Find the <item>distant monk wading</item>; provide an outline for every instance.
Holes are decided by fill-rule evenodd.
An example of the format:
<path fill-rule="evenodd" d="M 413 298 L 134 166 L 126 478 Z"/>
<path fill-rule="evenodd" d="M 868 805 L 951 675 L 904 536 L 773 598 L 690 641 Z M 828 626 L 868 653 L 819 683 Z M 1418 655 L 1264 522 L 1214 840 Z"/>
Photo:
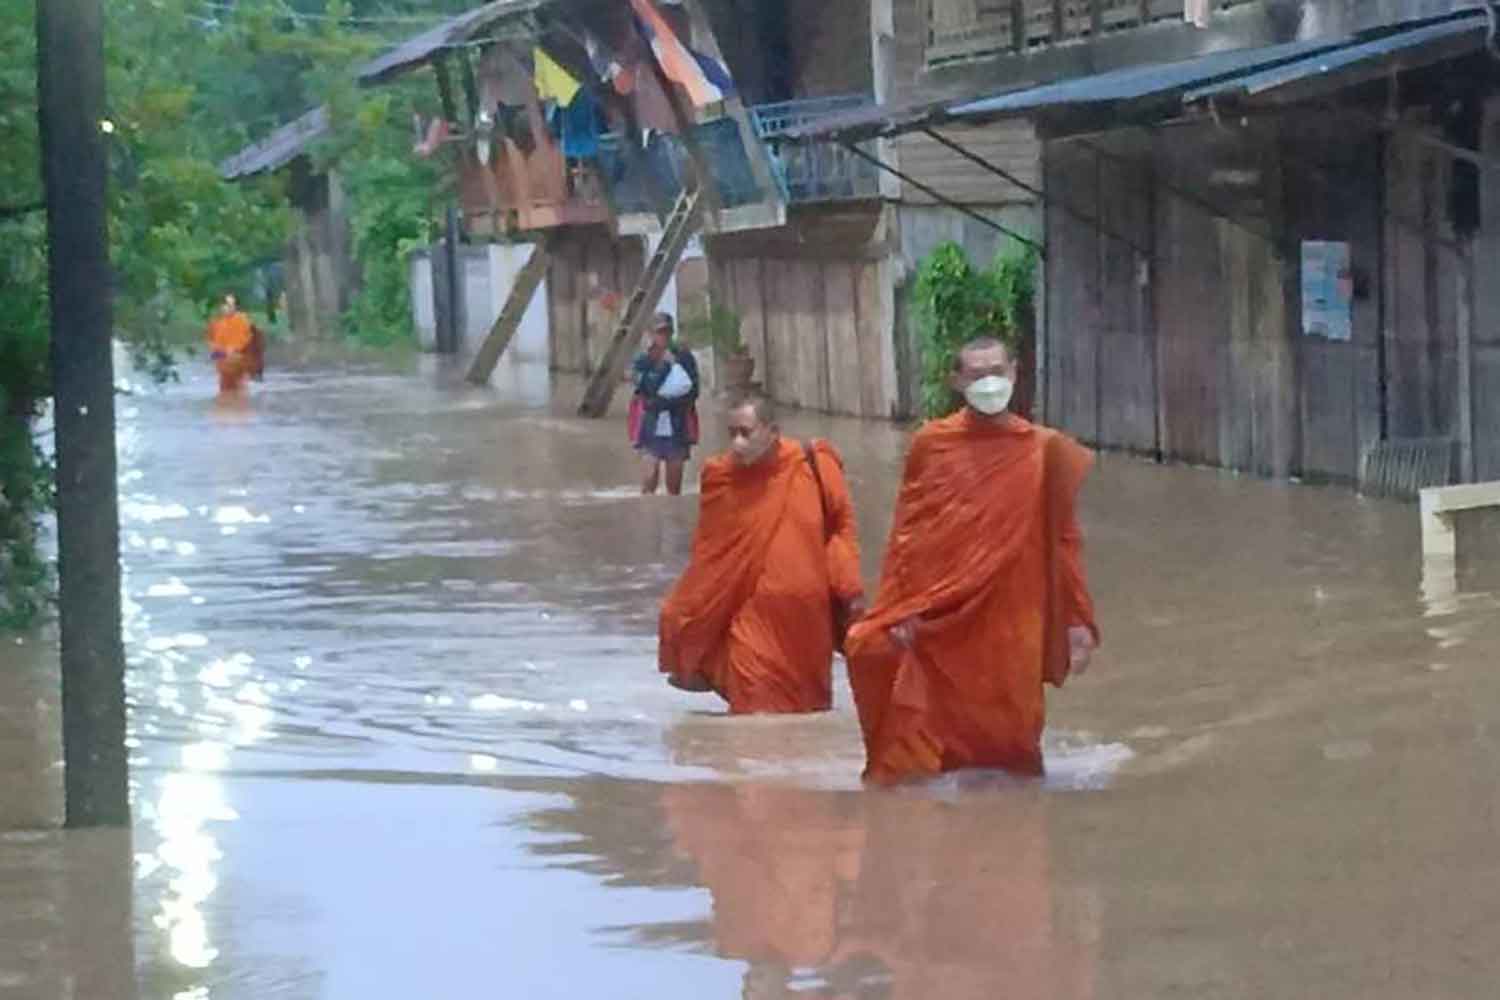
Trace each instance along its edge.
<path fill-rule="evenodd" d="M 1076 496 L 1090 466 L 1092 454 L 1062 434 L 1036 426 L 1006 411 L 1017 372 L 1005 345 L 985 338 L 961 349 L 952 379 L 967 405 L 955 415 L 928 423 L 916 434 L 909 453 L 875 606 L 850 632 L 846 654 L 867 754 L 866 778 L 880 784 L 972 767 L 997 768 L 1028 776 L 1042 774 L 1041 740 L 1045 718 L 1044 681 L 1058 686 L 1086 670 L 1099 637 L 1082 564 L 1082 537 L 1075 518 Z"/>
<path fill-rule="evenodd" d="M 260 378 L 264 368 L 263 341 L 260 333 L 246 314 L 239 309 L 236 295 L 228 294 L 224 299 L 219 311 L 209 322 L 206 335 L 211 357 L 217 368 L 220 393 L 226 395 L 242 393 L 246 377 Z"/>
<path fill-rule="evenodd" d="M 857 616 L 863 604 L 857 537 L 852 507 L 838 454 L 824 441 L 807 445 L 782 437 L 768 403 L 758 397 L 733 402 L 727 414 L 731 451 L 707 461 L 702 473 L 700 515 L 688 568 L 661 610 L 659 664 L 671 684 L 687 691 L 713 691 L 726 700 L 732 713 L 787 713 L 821 711 L 832 707 L 833 610 Z"/>

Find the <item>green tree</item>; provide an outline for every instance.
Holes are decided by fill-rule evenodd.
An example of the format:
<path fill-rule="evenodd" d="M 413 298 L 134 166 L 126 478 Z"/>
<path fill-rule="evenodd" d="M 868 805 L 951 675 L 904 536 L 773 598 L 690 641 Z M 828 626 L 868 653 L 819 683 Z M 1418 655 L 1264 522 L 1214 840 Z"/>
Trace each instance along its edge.
<path fill-rule="evenodd" d="M 197 336 L 204 314 L 225 290 L 235 290 L 245 299 L 259 267 L 279 259 L 292 224 L 283 179 L 274 176 L 231 185 L 219 179 L 216 166 L 224 158 L 315 106 L 329 106 L 333 129 L 312 153 L 319 167 L 338 166 L 352 207 L 355 249 L 365 280 L 345 322 L 352 336 L 368 342 L 391 344 L 411 338 L 405 255 L 428 238 L 439 177 L 433 165 L 410 156 L 410 111 L 434 112 L 435 94 L 426 74 L 374 92 L 359 91 L 353 78 L 358 65 L 377 51 L 473 5 L 471 0 L 111 0 L 106 4 L 107 120 L 111 149 L 111 236 L 115 313 L 120 337 L 159 377 L 170 375 L 173 344 Z M 50 494 L 49 470 L 37 446 L 37 420 L 49 393 L 44 226 L 36 209 L 39 199 L 34 3 L 0 3 L 0 249 L 0 627 L 25 626 L 43 610 L 47 567 L 36 551 L 37 526 Z"/>
<path fill-rule="evenodd" d="M 961 246 L 949 241 L 937 247 L 919 264 L 914 293 L 914 314 L 922 358 L 921 413 L 927 419 L 951 414 L 962 403 L 950 386 L 949 378 L 957 351 L 968 341 L 981 337 L 997 337 L 1015 350 L 1022 330 L 1033 314 L 1038 256 L 1033 247 L 1016 244 L 1001 249 L 988 269 L 976 269 Z"/>

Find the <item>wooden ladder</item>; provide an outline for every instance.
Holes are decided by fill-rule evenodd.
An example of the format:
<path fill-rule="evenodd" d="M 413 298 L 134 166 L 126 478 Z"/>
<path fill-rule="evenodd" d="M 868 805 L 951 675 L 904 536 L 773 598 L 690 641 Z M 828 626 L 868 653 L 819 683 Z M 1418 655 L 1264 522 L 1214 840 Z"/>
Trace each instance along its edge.
<path fill-rule="evenodd" d="M 701 191 L 697 188 L 681 192 L 665 224 L 660 241 L 645 268 L 612 336 L 604 356 L 592 375 L 578 411 L 581 416 L 599 418 L 606 414 L 632 348 L 637 345 L 649 319 L 655 310 L 689 243 L 702 226 L 703 200 Z"/>
<path fill-rule="evenodd" d="M 479 385 L 487 384 L 497 364 L 514 336 L 535 293 L 546 273 L 552 256 L 552 234 L 542 236 L 535 245 L 527 262 L 514 280 L 504 306 L 492 326 L 474 359 L 466 376 L 467 381 Z"/>

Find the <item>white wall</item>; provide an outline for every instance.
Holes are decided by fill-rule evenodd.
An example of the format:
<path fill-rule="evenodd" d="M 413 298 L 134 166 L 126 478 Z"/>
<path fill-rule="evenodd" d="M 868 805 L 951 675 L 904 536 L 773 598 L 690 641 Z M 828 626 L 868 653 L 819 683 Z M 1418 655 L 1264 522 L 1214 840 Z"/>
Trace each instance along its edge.
<path fill-rule="evenodd" d="M 549 363 L 549 333 L 547 285 L 545 277 L 535 292 L 507 353 L 524 362 L 545 364 Z M 489 305 L 483 331 L 478 336 L 483 336 L 503 308 L 513 282 L 528 261 L 533 248 L 533 244 L 495 244 L 489 246 Z M 480 341 L 474 340 L 474 350 Z"/>
<path fill-rule="evenodd" d="M 433 307 L 433 285 L 431 259 L 427 251 L 416 251 L 408 256 L 409 283 L 412 305 L 412 321 L 421 350 L 430 352 L 436 350 L 436 325 Z"/>

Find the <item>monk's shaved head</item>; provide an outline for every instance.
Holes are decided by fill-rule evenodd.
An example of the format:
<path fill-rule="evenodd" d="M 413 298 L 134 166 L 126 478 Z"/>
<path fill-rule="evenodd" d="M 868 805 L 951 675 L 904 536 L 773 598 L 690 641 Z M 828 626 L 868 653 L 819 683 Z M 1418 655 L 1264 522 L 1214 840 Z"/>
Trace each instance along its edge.
<path fill-rule="evenodd" d="M 1006 363 L 1012 360 L 1010 350 L 1004 341 L 994 337 L 980 337 L 967 342 L 955 353 L 953 361 L 953 370 L 955 374 L 962 373 L 966 363 L 971 355 L 979 353 L 1004 352 Z"/>
<path fill-rule="evenodd" d="M 756 422 L 767 425 L 775 425 L 779 420 L 773 403 L 765 396 L 753 393 L 749 393 L 734 397 L 730 404 L 729 411 L 732 415 L 747 408 L 753 412 Z"/>
<path fill-rule="evenodd" d="M 731 452 L 741 465 L 753 465 L 772 452 L 779 435 L 775 410 L 769 400 L 762 396 L 754 394 L 746 394 L 735 398 L 730 404 L 727 413 L 727 429 Z"/>

